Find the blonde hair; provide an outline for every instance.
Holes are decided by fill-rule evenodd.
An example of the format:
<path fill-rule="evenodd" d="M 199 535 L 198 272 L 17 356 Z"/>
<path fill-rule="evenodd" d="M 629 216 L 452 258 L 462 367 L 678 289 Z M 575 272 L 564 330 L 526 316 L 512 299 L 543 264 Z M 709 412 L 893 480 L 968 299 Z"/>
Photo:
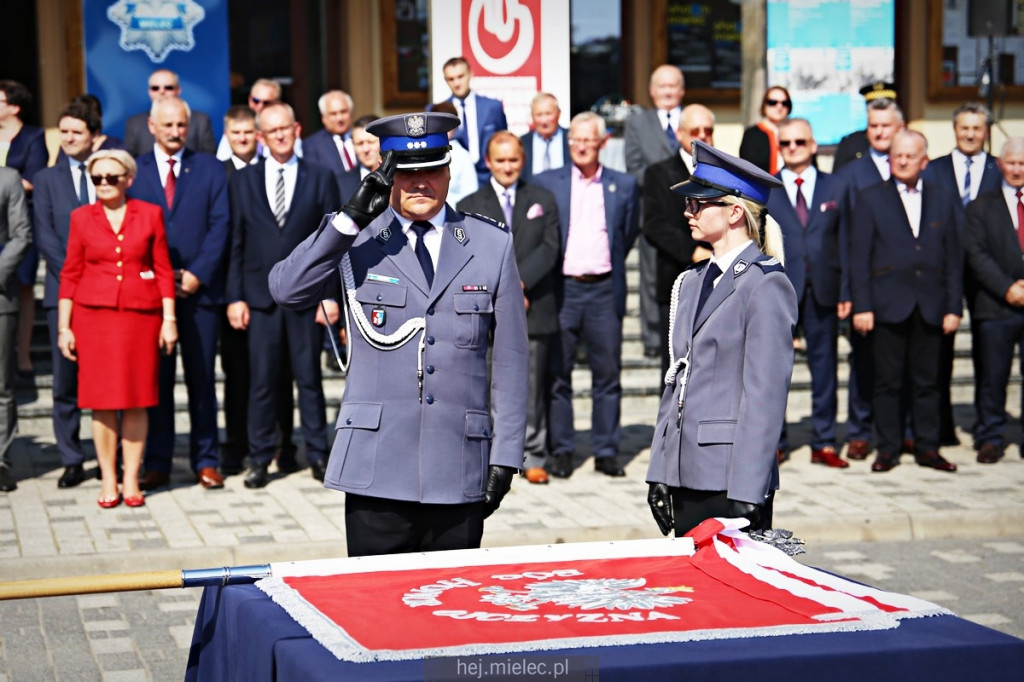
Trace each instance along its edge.
<path fill-rule="evenodd" d="M 137 167 L 133 158 L 127 151 L 119 149 L 103 149 L 95 152 L 89 156 L 85 163 L 86 172 L 91 174 L 93 165 L 100 160 L 107 159 L 113 160 L 123 166 L 126 172 L 129 177 L 135 177 L 137 171 Z"/>
<path fill-rule="evenodd" d="M 754 201 L 732 195 L 727 195 L 720 198 L 724 203 L 740 206 L 743 210 L 746 218 L 747 228 L 747 236 L 754 241 L 763 254 L 776 258 L 785 266 L 785 259 L 783 239 L 781 228 L 775 219 L 769 214 L 764 206 Z"/>

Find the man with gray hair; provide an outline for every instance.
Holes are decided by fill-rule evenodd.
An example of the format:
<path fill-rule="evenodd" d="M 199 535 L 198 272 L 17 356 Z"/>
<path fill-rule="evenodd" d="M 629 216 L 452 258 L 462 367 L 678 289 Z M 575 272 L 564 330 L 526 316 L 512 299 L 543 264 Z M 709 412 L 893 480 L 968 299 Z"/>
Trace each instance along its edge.
<path fill-rule="evenodd" d="M 332 90 L 324 93 L 319 99 L 318 104 L 323 128 L 304 139 L 304 159 L 328 169 L 337 176 L 357 169 L 358 163 L 351 137 L 351 127 L 353 119 L 353 101 L 349 94 L 341 90 Z M 355 184 L 361 179 L 356 175 Z"/>
<path fill-rule="evenodd" d="M 850 283 L 854 333 L 865 337 L 870 331 L 874 362 L 874 396 L 873 407 L 878 453 L 871 469 L 875 472 L 887 472 L 899 464 L 903 423 L 900 406 L 905 381 L 909 381 L 910 408 L 915 434 L 915 459 L 918 465 L 952 473 L 958 468 L 939 455 L 938 378 L 941 335 L 956 333 L 962 314 L 962 276 L 963 254 L 955 217 L 955 196 L 920 180 L 927 162 L 927 142 L 922 134 L 904 129 L 892 137 L 890 148 L 891 179 L 862 190 L 857 201 L 857 223 L 851 234 Z"/>
<path fill-rule="evenodd" d="M 531 100 L 531 109 L 532 129 L 521 137 L 525 154 L 522 175 L 523 181 L 530 182 L 535 174 L 562 167 L 569 162 L 568 130 L 559 125 L 561 112 L 556 98 L 552 93 L 540 92 Z"/>
<path fill-rule="evenodd" d="M 1006 404 L 1007 388 L 1015 349 L 1024 341 L 1024 192 L 1024 137 L 1013 137 L 1004 144 L 998 164 L 1003 176 L 1000 187 L 980 195 L 967 206 L 964 235 L 967 264 L 976 286 L 968 295 L 979 355 L 984 358 L 977 375 L 977 421 L 974 435 L 978 463 L 995 464 L 1003 455 L 1003 433 L 1007 420 Z"/>
<path fill-rule="evenodd" d="M 613 477 L 626 475 L 618 459 L 620 440 L 622 318 L 625 312 L 626 287 L 625 258 L 638 234 L 639 194 L 635 178 L 602 166 L 598 157 L 607 140 L 605 122 L 599 115 L 588 111 L 573 116 L 569 132 L 571 165 L 536 175 L 533 182 L 555 195 L 561 227 L 563 291 L 559 320 L 561 329 L 560 340 L 551 351 L 553 378 L 549 427 L 551 452 L 546 466 L 550 475 L 566 479 L 573 471 L 572 458 L 576 448 L 572 396 L 572 373 L 578 342 L 584 342 L 592 375 L 592 400 L 591 439 L 596 471 Z"/>

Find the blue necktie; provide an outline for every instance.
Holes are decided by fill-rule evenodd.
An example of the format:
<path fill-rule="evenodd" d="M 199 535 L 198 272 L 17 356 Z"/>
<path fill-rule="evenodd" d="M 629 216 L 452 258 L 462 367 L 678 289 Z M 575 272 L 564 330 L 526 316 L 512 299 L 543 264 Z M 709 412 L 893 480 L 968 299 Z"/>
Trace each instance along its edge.
<path fill-rule="evenodd" d="M 465 99 L 456 98 L 459 103 L 461 124 L 457 132 L 456 137 L 467 151 L 469 151 L 469 138 Z"/>
<path fill-rule="evenodd" d="M 416 243 L 414 251 L 424 273 L 428 286 L 432 286 L 434 271 L 433 263 L 429 252 L 426 246 L 424 237 L 427 232 L 433 229 L 432 223 L 424 221 L 414 221 L 411 226 L 417 237 Z"/>
<path fill-rule="evenodd" d="M 965 157 L 965 167 L 964 186 L 962 196 L 962 202 L 965 207 L 970 202 L 971 186 L 971 167 L 973 159 L 970 157 Z"/>
<path fill-rule="evenodd" d="M 507 226 L 511 232 L 512 226 L 513 206 L 509 192 L 507 190 L 502 193 L 502 207 L 505 219 L 506 226 Z"/>
<path fill-rule="evenodd" d="M 86 175 L 86 168 L 84 164 L 80 164 L 78 168 L 80 173 L 79 181 L 78 196 L 80 205 L 90 204 L 88 188 L 88 183 Z"/>
<path fill-rule="evenodd" d="M 694 325 L 699 317 L 702 309 L 714 288 L 714 281 L 722 272 L 719 266 L 715 262 L 711 262 L 708 266 L 706 272 L 702 285 L 699 297 L 694 320 Z"/>
<path fill-rule="evenodd" d="M 674 146 L 677 142 L 676 138 L 675 133 L 671 125 L 671 114 L 666 111 L 666 128 L 665 130 L 670 146 Z"/>

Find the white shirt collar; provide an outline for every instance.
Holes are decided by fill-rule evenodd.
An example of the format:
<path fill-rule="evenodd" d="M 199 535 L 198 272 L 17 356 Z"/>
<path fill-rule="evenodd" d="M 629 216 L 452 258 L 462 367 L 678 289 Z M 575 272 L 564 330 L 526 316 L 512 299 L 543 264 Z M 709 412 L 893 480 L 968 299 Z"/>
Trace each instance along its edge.
<path fill-rule="evenodd" d="M 724 254 L 720 258 L 716 255 L 712 255 L 711 260 L 717 264 L 723 273 L 727 272 L 742 251 L 748 247 L 753 242 L 749 239 Z"/>

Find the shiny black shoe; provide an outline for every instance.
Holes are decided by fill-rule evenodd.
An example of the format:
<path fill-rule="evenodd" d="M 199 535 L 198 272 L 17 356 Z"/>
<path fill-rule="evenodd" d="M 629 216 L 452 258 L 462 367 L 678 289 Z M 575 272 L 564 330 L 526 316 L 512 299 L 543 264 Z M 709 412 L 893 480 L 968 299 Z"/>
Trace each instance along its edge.
<path fill-rule="evenodd" d="M 86 478 L 83 465 L 81 463 L 67 466 L 58 481 L 58 488 L 64 489 L 76 487 L 82 483 Z"/>
<path fill-rule="evenodd" d="M 572 455 L 568 453 L 556 454 L 551 455 L 546 458 L 545 467 L 548 473 L 553 477 L 565 479 L 570 477 L 573 471 L 572 464 Z"/>
<path fill-rule="evenodd" d="M 17 484 L 9 466 L 0 466 L 0 492 L 11 492 L 17 489 Z"/>
<path fill-rule="evenodd" d="M 266 486 L 269 480 L 268 468 L 268 464 L 265 463 L 261 464 L 253 464 L 245 474 L 244 483 L 244 487 L 252 489 L 261 488 Z"/>
<path fill-rule="evenodd" d="M 311 474 L 313 478 L 321 482 L 324 482 L 326 471 L 326 462 L 322 461 L 314 461 L 310 463 Z"/>
<path fill-rule="evenodd" d="M 615 456 L 608 457 L 596 458 L 594 464 L 595 471 L 611 477 L 624 477 L 626 473 L 623 467 L 617 461 Z"/>

